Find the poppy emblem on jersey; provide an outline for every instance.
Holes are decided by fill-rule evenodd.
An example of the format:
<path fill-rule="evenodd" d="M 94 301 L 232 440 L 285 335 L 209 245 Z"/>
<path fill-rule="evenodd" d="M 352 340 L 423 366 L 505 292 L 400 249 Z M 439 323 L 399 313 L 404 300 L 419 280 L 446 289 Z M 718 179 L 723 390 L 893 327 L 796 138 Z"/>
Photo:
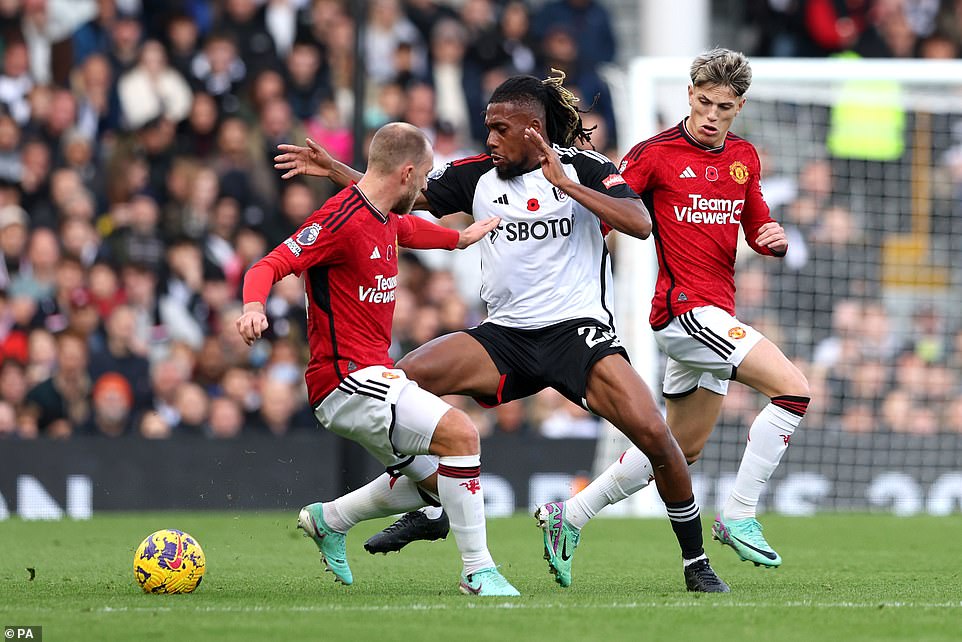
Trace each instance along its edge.
<path fill-rule="evenodd" d="M 705 178 L 709 181 L 713 182 L 717 181 L 718 177 L 718 171 L 716 167 L 712 166 L 707 166 L 705 173 Z"/>
<path fill-rule="evenodd" d="M 532 198 L 527 201 L 527 209 L 530 211 L 536 211 L 540 209 L 540 205 L 538 199 Z"/>
<path fill-rule="evenodd" d="M 320 224 L 314 223 L 300 231 L 296 238 L 297 243 L 302 246 L 309 246 L 316 242 L 319 236 L 319 233 L 322 229 Z"/>
<path fill-rule="evenodd" d="M 733 180 L 740 185 L 742 185 L 746 183 L 749 177 L 749 170 L 744 164 L 739 161 L 735 161 L 729 166 L 730 174 Z"/>
<path fill-rule="evenodd" d="M 728 333 L 728 336 L 733 339 L 738 340 L 744 338 L 746 335 L 746 331 L 741 327 L 737 326 L 730 329 Z"/>
<path fill-rule="evenodd" d="M 395 379 L 399 379 L 399 375 L 387 371 L 383 371 L 385 372 L 382 372 L 382 378 L 394 380 Z"/>
<path fill-rule="evenodd" d="M 625 179 L 619 174 L 611 174 L 606 178 L 601 181 L 607 189 L 611 189 L 613 187 L 617 185 L 626 183 Z"/>

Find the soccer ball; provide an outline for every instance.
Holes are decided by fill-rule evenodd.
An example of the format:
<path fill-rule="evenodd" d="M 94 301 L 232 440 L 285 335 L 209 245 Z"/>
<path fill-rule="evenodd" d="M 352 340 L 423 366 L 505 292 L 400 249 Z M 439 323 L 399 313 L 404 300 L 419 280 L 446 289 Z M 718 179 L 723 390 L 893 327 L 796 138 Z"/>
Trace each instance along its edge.
<path fill-rule="evenodd" d="M 203 578 L 206 562 L 204 553 L 196 539 L 188 534 L 176 529 L 164 529 L 149 535 L 139 546 L 134 556 L 133 567 L 136 581 L 145 593 L 189 593 L 195 590 Z"/>

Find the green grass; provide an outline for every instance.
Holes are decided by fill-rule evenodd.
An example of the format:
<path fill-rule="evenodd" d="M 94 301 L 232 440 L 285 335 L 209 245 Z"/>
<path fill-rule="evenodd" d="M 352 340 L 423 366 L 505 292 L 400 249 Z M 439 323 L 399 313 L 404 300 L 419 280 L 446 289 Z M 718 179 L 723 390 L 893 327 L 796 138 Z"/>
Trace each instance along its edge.
<path fill-rule="evenodd" d="M 768 571 L 742 562 L 716 542 L 706 544 L 716 570 L 733 587 L 730 595 L 693 595 L 685 592 L 677 550 L 667 520 L 598 519 L 587 527 L 575 560 L 573 587 L 563 590 L 554 583 L 542 558 L 540 533 L 530 517 L 489 520 L 489 544 L 505 575 L 521 590 L 523 598 L 481 600 L 460 595 L 456 590 L 460 564 L 453 541 L 413 544 L 400 554 L 373 557 L 362 551 L 362 542 L 388 520 L 358 525 L 347 542 L 356 584 L 344 588 L 322 571 L 314 545 L 294 529 L 296 511 L 288 513 L 184 513 L 102 514 L 86 522 L 0 522 L 0 625 L 43 625 L 44 640 L 367 640 L 383 641 L 513 640 L 732 640 L 962 640 L 962 516 L 905 518 L 877 515 L 836 515 L 811 518 L 765 517 L 766 535 L 786 560 L 782 568 Z M 196 594 L 181 596 L 143 595 L 133 580 L 132 558 L 135 548 L 148 533 L 168 526 L 187 530 L 199 540 L 207 555 L 207 574 Z M 28 567 L 37 570 L 35 579 L 29 581 Z"/>

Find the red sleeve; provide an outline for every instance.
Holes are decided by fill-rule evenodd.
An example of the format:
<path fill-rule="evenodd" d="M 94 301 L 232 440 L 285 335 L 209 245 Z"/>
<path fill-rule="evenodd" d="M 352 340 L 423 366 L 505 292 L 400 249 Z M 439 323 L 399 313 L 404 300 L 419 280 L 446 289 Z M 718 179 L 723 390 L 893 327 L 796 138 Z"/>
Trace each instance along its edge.
<path fill-rule="evenodd" d="M 293 272 L 290 265 L 278 251 L 279 247 L 253 265 L 244 276 L 243 287 L 243 303 L 259 302 L 265 305 L 272 285 Z"/>
<path fill-rule="evenodd" d="M 655 178 L 654 173 L 651 168 L 652 164 L 648 161 L 653 151 L 649 149 L 637 154 L 633 148 L 626 156 L 621 165 L 620 171 L 628 185 L 634 192 L 640 196 L 645 192 L 651 191 Z M 635 147 L 641 147 L 642 143 Z"/>
<path fill-rule="evenodd" d="M 741 222 L 746 241 L 756 253 L 769 256 L 784 256 L 784 253 L 777 253 L 767 247 L 759 246 L 756 242 L 759 228 L 767 223 L 775 221 L 770 215 L 770 209 L 763 196 L 760 185 L 760 162 L 756 152 L 753 147 L 754 160 L 742 213 Z"/>
<path fill-rule="evenodd" d="M 243 292 L 243 302 L 265 302 L 273 284 L 290 274 L 298 275 L 314 265 L 333 264 L 340 259 L 340 249 L 339 240 L 345 237 L 344 233 L 336 235 L 320 225 L 312 214 L 296 232 L 250 268 L 244 277 Z"/>
<path fill-rule="evenodd" d="M 457 230 L 449 229 L 420 218 L 414 215 L 399 216 L 398 233 L 398 242 L 400 246 L 413 249 L 443 249 L 452 250 L 456 249 L 460 236 Z"/>

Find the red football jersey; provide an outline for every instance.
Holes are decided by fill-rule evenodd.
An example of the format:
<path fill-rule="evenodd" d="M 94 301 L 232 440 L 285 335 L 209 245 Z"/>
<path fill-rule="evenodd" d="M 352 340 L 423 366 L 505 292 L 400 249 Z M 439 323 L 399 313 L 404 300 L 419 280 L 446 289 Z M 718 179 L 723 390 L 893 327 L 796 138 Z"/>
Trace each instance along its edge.
<path fill-rule="evenodd" d="M 385 215 L 370 203 L 356 186 L 352 185 L 335 195 L 309 217 L 294 235 L 279 245 L 251 268 L 245 278 L 244 302 L 264 301 L 271 285 L 287 275 L 305 273 L 310 357 L 305 375 L 311 404 L 316 405 L 349 373 L 371 365 L 393 366 L 389 351 L 398 274 L 397 249 L 399 244 L 405 247 L 455 249 L 459 233 L 412 216 Z"/>
<path fill-rule="evenodd" d="M 695 307 L 713 305 L 734 315 L 734 269 L 740 224 L 750 246 L 759 254 L 776 255 L 755 243 L 760 226 L 773 221 L 760 189 L 760 162 L 754 146 L 729 132 L 721 147 L 708 148 L 693 138 L 687 131 L 683 122 L 635 146 L 624 157 L 620 169 L 629 186 L 641 196 L 651 215 L 659 270 L 649 323 L 657 330 L 666 326 L 673 318 Z"/>

